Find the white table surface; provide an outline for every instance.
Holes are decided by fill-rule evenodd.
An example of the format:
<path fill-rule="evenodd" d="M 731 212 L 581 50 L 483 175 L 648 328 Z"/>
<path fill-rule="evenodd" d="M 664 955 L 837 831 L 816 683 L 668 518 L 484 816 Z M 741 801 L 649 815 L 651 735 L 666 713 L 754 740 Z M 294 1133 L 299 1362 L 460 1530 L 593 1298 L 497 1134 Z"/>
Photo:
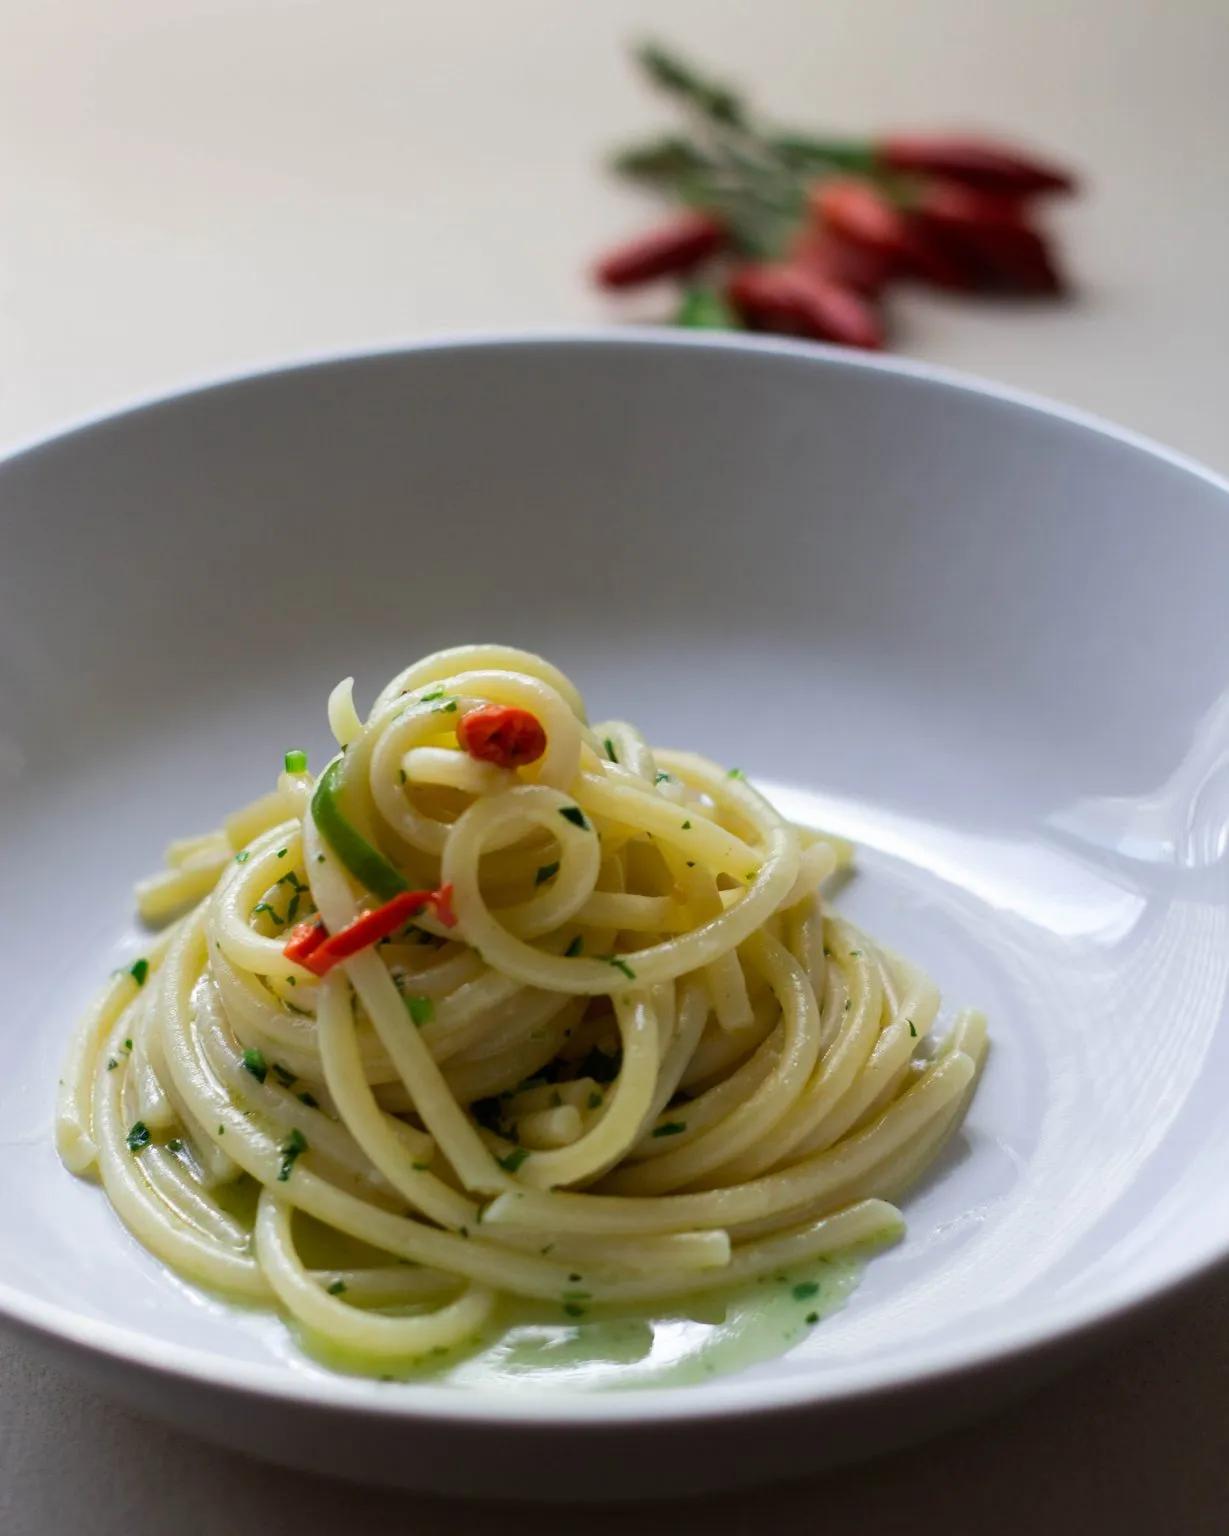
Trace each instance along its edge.
<path fill-rule="evenodd" d="M 580 275 L 591 251 L 652 215 L 652 207 L 599 174 L 602 147 L 661 121 L 620 57 L 620 42 L 651 29 L 737 71 L 784 118 L 857 130 L 888 124 L 985 123 L 1073 159 L 1088 170 L 1089 197 L 1053 212 L 1081 287 L 1070 305 L 990 304 L 919 294 L 893 304 L 897 350 L 1058 397 L 1113 418 L 1229 471 L 1225 405 L 1229 375 L 1229 7 L 1221 0 L 643 0 L 333 0 L 6 0 L 0 13 L 0 448 L 120 403 L 254 366 L 444 331 L 600 321 L 608 313 Z M 904 1454 L 789 1488 L 637 1513 L 642 1529 L 687 1533 L 858 1528 L 869 1533 L 1225 1532 L 1229 1523 L 1229 1279 L 1222 1275 L 1119 1346 L 994 1421 Z M 305 1479 L 242 1461 L 129 1417 L 7 1341 L 0 1342 L 0 1529 L 5 1536 L 332 1533 L 372 1527 L 467 1536 L 578 1530 L 578 1514 L 471 1507 Z M 584 1517 L 594 1536 L 632 1524 L 630 1514 Z"/>

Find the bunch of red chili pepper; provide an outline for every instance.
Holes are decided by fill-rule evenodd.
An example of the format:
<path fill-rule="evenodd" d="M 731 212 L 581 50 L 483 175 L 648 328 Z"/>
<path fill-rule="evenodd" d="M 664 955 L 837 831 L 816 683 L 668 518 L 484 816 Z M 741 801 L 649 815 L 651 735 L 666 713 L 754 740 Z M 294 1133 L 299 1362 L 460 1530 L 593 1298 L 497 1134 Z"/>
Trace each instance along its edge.
<path fill-rule="evenodd" d="M 753 119 L 739 94 L 702 76 L 657 45 L 647 45 L 636 56 L 650 79 L 687 109 L 692 130 L 628 148 L 615 157 L 615 170 L 686 205 L 684 213 L 600 259 L 594 276 L 607 289 L 624 289 L 668 276 L 687 280 L 676 322 L 700 328 L 748 327 L 868 348 L 884 345 L 881 298 L 890 283 L 905 279 L 961 291 L 1057 295 L 1067 286 L 1050 243 L 1032 219 L 1037 198 L 1076 189 L 1071 172 L 981 138 L 897 135 L 866 141 L 821 138 L 776 130 Z"/>

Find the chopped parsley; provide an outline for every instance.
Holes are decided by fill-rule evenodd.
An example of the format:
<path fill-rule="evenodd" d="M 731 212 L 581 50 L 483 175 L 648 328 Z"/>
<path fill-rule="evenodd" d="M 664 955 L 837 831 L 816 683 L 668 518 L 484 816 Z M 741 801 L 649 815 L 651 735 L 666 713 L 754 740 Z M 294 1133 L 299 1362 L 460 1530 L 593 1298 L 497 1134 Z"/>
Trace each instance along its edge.
<path fill-rule="evenodd" d="M 568 1279 L 570 1283 L 577 1283 L 581 1281 L 583 1277 L 580 1273 L 573 1272 L 568 1274 Z"/>
<path fill-rule="evenodd" d="M 277 1177 L 279 1182 L 288 1182 L 297 1159 L 308 1149 L 308 1143 L 302 1132 L 295 1126 L 279 1147 L 282 1158 Z"/>
<path fill-rule="evenodd" d="M 858 958 L 862 956 L 862 951 L 858 949 L 850 949 L 849 954 L 850 958 Z"/>
<path fill-rule="evenodd" d="M 813 1311 L 807 1314 L 805 1318 L 805 1322 L 810 1325 L 814 1325 L 818 1323 L 820 1319 L 819 1312 Z"/>
<path fill-rule="evenodd" d="M 656 771 L 654 783 L 659 784 L 670 780 L 671 776 L 668 772 L 662 771 Z"/>
<path fill-rule="evenodd" d="M 138 958 L 130 968 L 130 973 L 136 982 L 138 986 L 143 986 L 148 976 L 149 970 L 149 961 L 144 958 Z"/>
<path fill-rule="evenodd" d="M 558 872 L 561 864 L 557 861 L 538 868 L 535 874 L 534 885 L 538 886 L 553 878 Z"/>
<path fill-rule="evenodd" d="M 430 997 L 423 995 L 412 995 L 405 998 L 405 1005 L 415 1026 L 421 1027 L 432 1020 L 435 1014 L 434 1003 Z"/>
<path fill-rule="evenodd" d="M 247 1048 L 243 1051 L 242 1060 L 243 1068 L 259 1082 L 264 1083 L 268 1074 L 268 1064 L 262 1051 L 257 1048 Z"/>
<path fill-rule="evenodd" d="M 607 756 L 609 760 L 615 763 L 619 761 L 613 741 L 610 737 L 604 738 L 604 745 Z"/>
<path fill-rule="evenodd" d="M 917 1037 L 917 1031 L 913 1021 L 910 1019 L 906 1021 L 909 1026 L 910 1035 L 913 1039 Z"/>
<path fill-rule="evenodd" d="M 133 1046 L 133 1042 L 130 1036 L 124 1040 L 123 1045 L 124 1050 L 131 1053 Z"/>
<path fill-rule="evenodd" d="M 443 686 L 439 685 L 430 691 L 420 696 L 420 702 L 425 703 L 433 702 L 443 698 L 445 691 Z"/>
<path fill-rule="evenodd" d="M 808 1300 L 819 1293 L 819 1284 L 812 1281 L 805 1281 L 793 1285 L 791 1293 L 794 1299 L 800 1301 Z"/>
<path fill-rule="evenodd" d="M 277 858 L 281 859 L 286 856 L 289 848 L 283 847 L 277 851 Z"/>
<path fill-rule="evenodd" d="M 327 1287 L 327 1294 L 334 1296 L 338 1296 L 344 1293 L 347 1289 L 346 1283 L 341 1279 L 337 1279 Z"/>
<path fill-rule="evenodd" d="M 271 1068 L 274 1075 L 282 1086 L 289 1087 L 297 1080 L 296 1075 L 288 1070 L 284 1065 L 274 1062 Z"/>
<path fill-rule="evenodd" d="M 267 902 L 262 900 L 253 907 L 251 915 L 255 917 L 262 913 L 267 914 L 272 922 L 280 927 L 284 927 L 286 920 Z"/>
<path fill-rule="evenodd" d="M 454 698 L 445 702 L 437 704 L 436 708 L 434 712 L 456 712 L 458 708 L 458 701 Z"/>
<path fill-rule="evenodd" d="M 563 1306 L 563 1311 L 569 1316 L 578 1318 L 584 1316 L 585 1312 L 585 1308 L 577 1303 L 573 1302 L 565 1302 Z"/>
<path fill-rule="evenodd" d="M 132 1126 L 126 1137 L 126 1144 L 131 1152 L 138 1153 L 151 1143 L 151 1133 L 146 1123 L 138 1119 Z"/>
<path fill-rule="evenodd" d="M 685 1131 L 687 1127 L 685 1122 L 677 1121 L 670 1121 L 654 1128 L 651 1135 L 655 1138 L 677 1135 Z"/>
<path fill-rule="evenodd" d="M 564 956 L 569 958 L 578 956 L 582 953 L 583 943 L 582 936 L 578 934 L 572 939 L 564 952 Z"/>
<path fill-rule="evenodd" d="M 732 779 L 740 780 L 745 779 L 745 775 L 741 768 L 736 767 L 729 770 L 727 776 Z"/>
<path fill-rule="evenodd" d="M 629 979 L 635 979 L 635 972 L 625 960 L 614 954 L 603 957 L 607 962 L 620 971 Z"/>
<path fill-rule="evenodd" d="M 505 1156 L 498 1160 L 501 1167 L 509 1173 L 515 1173 L 524 1163 L 529 1155 L 527 1149 L 517 1146 Z"/>
<path fill-rule="evenodd" d="M 183 1149 L 183 1142 L 178 1138 L 172 1138 L 166 1143 L 167 1149 L 173 1153 L 180 1153 Z"/>
<path fill-rule="evenodd" d="M 251 855 L 249 850 L 244 849 L 235 854 L 235 862 L 241 864 L 247 862 Z"/>
<path fill-rule="evenodd" d="M 587 1105 L 589 1109 L 595 1109 L 600 1107 L 604 1101 L 604 1096 L 596 1090 L 592 1090 L 589 1095 Z"/>
<path fill-rule="evenodd" d="M 284 758 L 284 767 L 287 772 L 297 774 L 305 772 L 308 765 L 308 756 L 305 750 L 299 749 L 293 749 L 286 752 Z"/>
<path fill-rule="evenodd" d="M 297 1098 L 306 1106 L 312 1108 L 319 1108 L 319 1102 L 309 1090 L 298 1093 Z"/>
<path fill-rule="evenodd" d="M 689 818 L 682 823 L 682 830 L 692 830 L 692 823 Z"/>
<path fill-rule="evenodd" d="M 588 821 L 580 807 L 574 805 L 561 808 L 558 814 L 581 830 L 590 830 Z"/>
<path fill-rule="evenodd" d="M 115 1069 L 119 1064 L 117 1057 L 109 1057 L 107 1061 L 106 1070 L 111 1071 Z"/>

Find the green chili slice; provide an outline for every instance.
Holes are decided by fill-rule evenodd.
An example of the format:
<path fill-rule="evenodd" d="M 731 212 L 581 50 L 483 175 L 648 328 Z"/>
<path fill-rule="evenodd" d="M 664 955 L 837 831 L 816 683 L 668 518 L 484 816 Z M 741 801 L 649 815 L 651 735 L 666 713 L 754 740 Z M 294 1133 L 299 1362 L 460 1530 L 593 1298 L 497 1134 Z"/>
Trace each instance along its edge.
<path fill-rule="evenodd" d="M 342 759 L 337 757 L 324 771 L 313 794 L 311 805 L 313 817 L 322 836 L 351 875 L 381 900 L 388 901 L 410 888 L 409 884 L 386 858 L 362 836 L 341 810 L 339 788 Z"/>

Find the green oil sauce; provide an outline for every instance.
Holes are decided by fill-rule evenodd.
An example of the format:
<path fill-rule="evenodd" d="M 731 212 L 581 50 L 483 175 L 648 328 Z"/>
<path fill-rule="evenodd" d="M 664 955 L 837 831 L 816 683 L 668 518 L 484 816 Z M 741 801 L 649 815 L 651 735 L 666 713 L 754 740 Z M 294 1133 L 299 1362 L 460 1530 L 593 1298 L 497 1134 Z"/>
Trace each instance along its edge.
<path fill-rule="evenodd" d="M 810 1334 L 823 1318 L 839 1310 L 856 1286 L 872 1246 L 854 1249 L 718 1293 L 705 1293 L 667 1307 L 604 1309 L 579 1317 L 566 1316 L 560 1306 L 507 1301 L 486 1332 L 466 1349 L 451 1350 L 389 1376 L 388 1369 L 300 1335 L 300 1345 L 331 1368 L 406 1382 L 431 1382 L 469 1390 L 516 1392 L 619 1390 L 694 1384 L 781 1355 Z"/>

